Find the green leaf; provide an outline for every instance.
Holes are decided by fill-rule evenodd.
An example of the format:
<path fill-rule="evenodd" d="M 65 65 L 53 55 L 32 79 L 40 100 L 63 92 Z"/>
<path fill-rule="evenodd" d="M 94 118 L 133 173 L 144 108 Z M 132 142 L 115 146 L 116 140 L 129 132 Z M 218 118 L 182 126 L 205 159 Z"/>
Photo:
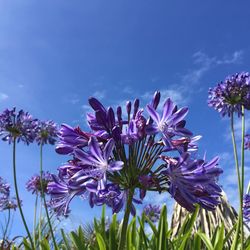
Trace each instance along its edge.
<path fill-rule="evenodd" d="M 204 233 L 198 232 L 197 233 L 197 234 L 202 240 L 208 249 L 209 250 L 214 250 L 214 249 L 210 240 Z"/>
<path fill-rule="evenodd" d="M 112 250 L 116 250 L 117 248 L 116 232 L 117 220 L 117 214 L 113 214 L 112 221 L 110 225 L 109 232 L 109 249 Z"/>
<path fill-rule="evenodd" d="M 98 244 L 100 250 L 106 250 L 106 247 L 105 242 L 102 236 L 100 235 L 102 234 L 96 233 L 96 236 Z"/>
<path fill-rule="evenodd" d="M 50 246 L 48 241 L 45 237 L 41 242 L 41 246 L 43 250 L 50 250 Z"/>
<path fill-rule="evenodd" d="M 26 238 L 23 238 L 23 242 L 25 250 L 32 250 L 31 244 L 28 242 Z"/>
<path fill-rule="evenodd" d="M 228 232 L 224 239 L 223 244 L 224 246 L 228 240 L 229 240 L 232 235 L 233 232 L 235 231 L 237 224 L 234 224 L 233 228 Z"/>
<path fill-rule="evenodd" d="M 158 232 L 154 223 L 145 215 L 145 219 L 149 225 L 153 232 L 156 237 L 158 237 Z"/>
<path fill-rule="evenodd" d="M 194 236 L 194 250 L 200 250 L 201 248 L 201 238 L 200 238 L 198 234 L 197 236 L 197 232 Z"/>
<path fill-rule="evenodd" d="M 76 248 L 80 250 L 85 249 L 86 249 L 85 244 L 82 242 L 81 241 L 76 233 L 72 231 L 69 235 L 71 239 L 73 244 Z"/>
<path fill-rule="evenodd" d="M 138 221 L 140 225 L 139 232 L 139 236 L 140 246 L 143 246 L 143 241 L 144 243 L 144 244 L 147 250 L 148 246 L 148 239 L 145 233 L 144 228 L 144 223 L 138 216 Z"/>
<path fill-rule="evenodd" d="M 61 233 L 63 240 L 64 243 L 67 250 L 71 250 L 70 245 L 66 236 L 63 229 L 61 229 Z"/>
<path fill-rule="evenodd" d="M 166 214 L 166 206 L 165 204 L 162 208 L 160 217 L 158 229 L 159 233 L 158 240 L 157 249 L 159 250 L 163 250 L 167 249 L 167 245 L 166 228 L 166 219 L 167 221 Z"/>
<path fill-rule="evenodd" d="M 104 204 L 102 207 L 101 223 L 101 234 L 105 242 L 106 242 L 106 227 L 105 223 L 106 217 L 106 207 Z"/>
<path fill-rule="evenodd" d="M 215 249 L 217 250 L 221 250 L 223 249 L 224 241 L 223 242 L 224 236 L 224 230 L 225 232 L 224 227 L 224 225 L 223 222 L 220 228 L 217 232 L 217 235 L 215 243 Z"/>
<path fill-rule="evenodd" d="M 83 245 L 85 242 L 84 233 L 82 228 L 80 225 L 78 228 L 78 235 L 79 239 Z"/>

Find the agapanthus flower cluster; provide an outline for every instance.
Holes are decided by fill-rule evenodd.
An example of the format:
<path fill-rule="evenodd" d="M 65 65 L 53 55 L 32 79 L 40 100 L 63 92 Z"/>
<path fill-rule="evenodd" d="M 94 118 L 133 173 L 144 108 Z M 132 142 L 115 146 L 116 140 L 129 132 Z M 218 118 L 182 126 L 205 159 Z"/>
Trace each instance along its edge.
<path fill-rule="evenodd" d="M 250 150 L 250 134 L 249 134 L 245 135 L 245 137 L 244 147 L 247 151 L 247 149 Z"/>
<path fill-rule="evenodd" d="M 160 205 L 155 205 L 149 204 L 144 207 L 143 211 L 148 218 L 153 222 L 154 222 L 154 223 L 158 221 L 160 217 L 161 211 Z"/>
<path fill-rule="evenodd" d="M 23 141 L 27 146 L 35 141 L 39 144 L 51 144 L 53 145 L 56 141 L 58 134 L 58 129 L 56 124 L 52 121 L 39 121 L 38 119 L 34 119 L 29 113 L 22 110 L 16 112 L 16 108 L 10 109 L 12 110 L 7 109 L 0 114 L 0 138 L 5 141 L 9 142 L 10 145 L 16 138 L 17 142 Z"/>
<path fill-rule="evenodd" d="M 245 194 L 247 195 L 244 195 L 243 202 L 243 216 L 246 221 L 246 222 L 250 222 L 250 196 L 249 194 Z"/>
<path fill-rule="evenodd" d="M 48 184 L 52 179 L 51 174 L 48 172 L 43 172 L 42 175 L 42 182 L 41 181 L 40 175 L 38 175 L 38 174 L 31 177 L 26 184 L 26 189 L 34 194 L 39 195 L 37 194 L 41 195 L 42 189 L 43 187 L 43 193 L 46 194 L 48 193 L 48 189 L 47 188 Z M 41 187 L 41 182 L 42 184 L 42 186 Z"/>
<path fill-rule="evenodd" d="M 0 136 L 3 140 L 8 142 L 11 144 L 14 140 L 14 138 L 16 138 L 18 142 L 22 141 L 26 144 L 32 143 L 34 140 L 36 136 L 36 122 L 28 112 L 23 112 L 25 111 L 21 110 L 17 112 L 15 107 L 11 110 L 7 109 L 1 114 L 0 115 Z"/>
<path fill-rule="evenodd" d="M 58 129 L 57 124 L 50 120 L 48 121 L 39 121 L 37 122 L 36 131 L 36 137 L 35 139 L 38 144 L 38 145 L 43 144 L 41 145 L 48 144 L 54 145 L 57 140 L 58 134 Z"/>
<path fill-rule="evenodd" d="M 0 177 L 0 211 L 3 211 L 9 209 L 14 209 L 14 211 L 17 207 L 17 202 L 15 198 L 11 198 L 10 195 L 10 184 L 5 181 L 4 181 L 2 177 Z"/>
<path fill-rule="evenodd" d="M 230 116 L 234 113 L 237 113 L 240 117 L 242 114 L 242 105 L 246 109 L 250 110 L 250 76 L 248 72 L 241 72 L 243 73 L 238 73 L 228 77 L 223 81 L 219 83 L 216 87 L 209 89 L 209 93 L 208 104 L 209 106 L 215 108 L 223 116 L 227 115 Z"/>
<path fill-rule="evenodd" d="M 48 191 L 51 195 L 51 205 L 59 215 L 69 213 L 69 203 L 76 195 L 89 199 L 90 206 L 107 204 L 115 213 L 119 212 L 126 204 L 130 196 L 133 195 L 131 213 L 135 215 L 135 207 L 133 203 L 140 204 L 148 191 L 164 192 L 168 191 L 179 203 L 190 211 L 194 211 L 194 204 L 198 203 L 206 209 L 214 209 L 217 204 L 221 189 L 217 183 L 217 179 L 222 170 L 217 167 L 218 159 L 207 163 L 203 160 L 195 160 L 192 153 L 198 149 L 196 143 L 201 137 L 192 137 L 192 132 L 186 128 L 185 118 L 188 112 L 188 108 L 178 108 L 170 98 L 164 101 L 162 109 L 158 108 L 160 101 L 160 92 L 156 92 L 152 100 L 146 107 L 146 112 L 140 107 L 140 103 L 137 98 L 133 104 L 129 101 L 126 105 L 126 113 L 122 114 L 123 109 L 119 105 L 115 110 L 111 107 L 106 108 L 95 98 L 90 98 L 89 103 L 94 112 L 87 114 L 87 119 L 90 129 L 89 133 L 82 131 L 79 127 L 73 128 L 65 124 L 60 128 L 59 141 L 55 151 L 61 154 L 69 154 L 71 158 L 68 163 L 60 167 L 58 175 L 52 175 L 53 181 L 48 184 Z"/>

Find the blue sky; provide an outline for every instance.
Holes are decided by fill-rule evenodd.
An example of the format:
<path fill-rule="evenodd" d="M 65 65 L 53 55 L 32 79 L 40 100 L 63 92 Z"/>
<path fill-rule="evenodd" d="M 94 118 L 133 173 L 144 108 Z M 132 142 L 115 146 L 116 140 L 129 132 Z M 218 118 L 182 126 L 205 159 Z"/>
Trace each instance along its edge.
<path fill-rule="evenodd" d="M 139 96 L 144 104 L 149 101 L 155 90 L 160 90 L 165 97 L 171 96 L 180 106 L 189 106 L 188 122 L 187 126 L 196 134 L 204 135 L 200 145 L 200 157 L 206 152 L 208 158 L 220 154 L 224 174 L 220 182 L 227 194 L 231 203 L 237 206 L 236 176 L 234 170 L 232 150 L 227 119 L 222 119 L 214 110 L 207 108 L 207 96 L 208 88 L 213 86 L 228 75 L 240 71 L 250 71 L 250 31 L 249 13 L 250 3 L 246 1 L 194 1 L 141 0 L 129 1 L 122 0 L 36 1 L 8 1 L 0 0 L 0 110 L 15 106 L 26 110 L 39 119 L 52 119 L 58 123 L 64 122 L 74 126 L 78 125 L 86 129 L 85 113 L 88 111 L 87 100 L 89 96 L 96 96 L 106 105 L 116 105 Z M 28 147 L 18 144 L 18 178 L 26 216 L 30 225 L 32 225 L 34 197 L 25 191 L 25 182 L 34 173 L 38 172 L 39 156 L 38 147 L 34 145 Z M 100 209 L 90 209 L 87 201 L 75 200 L 72 205 L 72 216 L 64 223 L 68 227 L 75 225 L 80 221 L 84 223 L 90 221 L 92 217 L 100 215 Z M 12 183 L 11 147 L 1 141 L 0 146 L 0 175 Z M 51 145 L 45 151 L 44 167 L 54 173 L 59 165 L 66 161 L 67 157 L 58 156 Z M 171 208 L 171 198 L 167 195 L 155 196 L 149 195 L 145 201 L 153 200 L 157 203 L 167 202 Z M 18 211 L 15 216 L 15 223 L 12 231 L 12 235 L 22 232 Z M 247 166 L 246 180 L 250 179 L 250 158 L 248 153 L 246 166 Z M 237 135 L 241 126 L 237 121 Z M 249 113 L 246 122 L 250 123 Z M 3 222 L 3 214 L 0 218 Z"/>

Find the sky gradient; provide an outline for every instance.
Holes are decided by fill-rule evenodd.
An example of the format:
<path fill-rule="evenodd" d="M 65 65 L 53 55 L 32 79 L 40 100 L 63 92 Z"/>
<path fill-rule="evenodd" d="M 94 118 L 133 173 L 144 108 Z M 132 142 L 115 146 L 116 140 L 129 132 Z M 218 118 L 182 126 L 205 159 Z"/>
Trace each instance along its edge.
<path fill-rule="evenodd" d="M 228 75 L 241 71 L 250 71 L 250 29 L 249 14 L 250 2 L 241 0 L 237 1 L 196 1 L 138 0 L 134 1 L 116 0 L 40 1 L 8 1 L 0 0 L 0 111 L 15 106 L 30 112 L 35 117 L 43 120 L 51 119 L 59 124 L 66 123 L 72 126 L 80 125 L 83 129 L 87 129 L 85 115 L 88 110 L 88 96 L 96 96 L 107 106 L 122 104 L 137 97 L 141 98 L 143 104 L 149 102 L 155 90 L 160 90 L 165 98 L 170 97 L 180 106 L 188 106 L 190 109 L 187 120 L 187 127 L 196 134 L 202 135 L 199 154 L 202 158 L 205 152 L 208 159 L 219 154 L 221 158 L 220 164 L 224 171 L 220 182 L 231 203 L 237 207 L 237 186 L 229 130 L 229 120 L 220 118 L 217 112 L 207 107 L 208 88 L 213 86 Z M 25 212 L 30 226 L 32 226 L 34 197 L 25 191 L 25 184 L 28 178 L 39 170 L 39 149 L 34 144 L 28 147 L 19 144 L 17 149 L 18 153 L 18 179 Z M 86 201 L 75 199 L 71 206 L 72 214 L 68 220 L 63 222 L 68 228 L 76 225 L 80 220 L 83 224 L 92 220 L 93 216 L 100 216 L 100 209 L 91 209 Z M 0 175 L 12 183 L 11 147 L 0 141 Z M 47 146 L 45 150 L 44 168 L 53 172 L 69 158 L 55 154 L 53 146 Z M 166 194 L 159 196 L 148 195 L 144 202 L 153 201 L 157 203 L 167 202 L 171 209 L 172 199 Z M 17 211 L 11 235 L 21 234 L 23 231 Z M 250 157 L 248 152 L 246 156 L 246 183 L 250 178 Z M 250 117 L 247 113 L 247 128 L 249 133 Z M 240 133 L 240 124 L 238 120 L 236 126 L 238 136 Z M 2 214 L 0 215 L 1 222 L 5 221 Z M 139 213 L 143 207 L 139 207 Z"/>

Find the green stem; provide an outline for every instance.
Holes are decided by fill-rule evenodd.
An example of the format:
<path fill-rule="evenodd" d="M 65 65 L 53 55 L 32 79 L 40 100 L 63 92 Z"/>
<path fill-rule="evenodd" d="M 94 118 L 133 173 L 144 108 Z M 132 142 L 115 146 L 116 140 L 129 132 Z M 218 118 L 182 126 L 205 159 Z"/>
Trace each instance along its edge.
<path fill-rule="evenodd" d="M 123 220 L 122 225 L 121 236 L 119 244 L 119 250 L 124 250 L 125 248 L 126 236 L 128 223 L 131 210 L 132 206 L 132 201 L 134 193 L 134 189 L 130 189 L 128 192 L 128 196 L 127 203 Z"/>
<path fill-rule="evenodd" d="M 235 137 L 234 128 L 234 120 L 233 111 L 231 114 L 231 131 L 233 147 L 235 161 L 235 165 L 237 174 L 238 182 L 238 188 L 240 200 L 240 205 L 238 219 L 237 225 L 236 232 L 235 236 L 234 249 L 236 249 L 238 244 L 238 239 L 242 222 L 242 213 L 241 200 L 242 195 L 241 184 L 241 180 L 239 168 L 238 154 L 237 149 Z"/>
<path fill-rule="evenodd" d="M 40 149 L 40 177 L 41 191 L 41 195 L 43 199 L 43 202 L 46 214 L 47 219 L 49 226 L 50 231 L 54 246 L 55 249 L 58 249 L 54 235 L 52 225 L 50 219 L 48 210 L 47 206 L 46 199 L 43 188 L 43 156 L 42 158 L 43 154 L 43 145 L 41 142 Z"/>
<path fill-rule="evenodd" d="M 3 237 L 1 247 L 2 250 L 4 245 L 6 235 L 7 235 L 9 225 L 10 221 L 10 209 L 8 209 L 8 214 L 7 221 L 4 233 L 3 232 Z"/>
<path fill-rule="evenodd" d="M 38 196 L 38 194 L 36 194 L 35 205 L 34 212 L 34 216 L 33 231 L 33 235 L 34 245 L 36 248 L 36 224 L 37 210 Z"/>
<path fill-rule="evenodd" d="M 245 129 L 245 112 L 243 104 L 242 106 L 242 134 L 241 155 L 241 189 L 242 193 L 241 196 L 241 205 L 240 203 L 241 212 L 243 209 L 243 203 L 244 185 L 244 154 L 245 150 L 244 147 Z M 244 247 L 244 229 L 243 216 L 243 212 L 242 212 L 242 216 L 241 221 L 242 219 L 241 226 L 241 240 L 242 250 Z"/>
<path fill-rule="evenodd" d="M 38 230 L 40 231 L 38 231 L 39 237 L 39 246 L 40 250 L 42 250 L 41 242 L 42 240 L 42 230 L 43 232 L 42 228 L 42 224 L 41 226 L 42 220 L 42 202 L 43 204 L 42 199 L 42 197 L 40 197 L 40 204 L 39 219 L 39 226 Z"/>
<path fill-rule="evenodd" d="M 14 185 L 15 191 L 17 202 L 18 207 L 20 212 L 21 218 L 23 223 L 29 239 L 33 250 L 34 248 L 35 250 L 32 238 L 27 225 L 24 215 L 22 210 L 21 203 L 19 196 L 17 181 L 16 170 L 16 138 L 14 138 L 13 145 L 13 167 Z"/>

